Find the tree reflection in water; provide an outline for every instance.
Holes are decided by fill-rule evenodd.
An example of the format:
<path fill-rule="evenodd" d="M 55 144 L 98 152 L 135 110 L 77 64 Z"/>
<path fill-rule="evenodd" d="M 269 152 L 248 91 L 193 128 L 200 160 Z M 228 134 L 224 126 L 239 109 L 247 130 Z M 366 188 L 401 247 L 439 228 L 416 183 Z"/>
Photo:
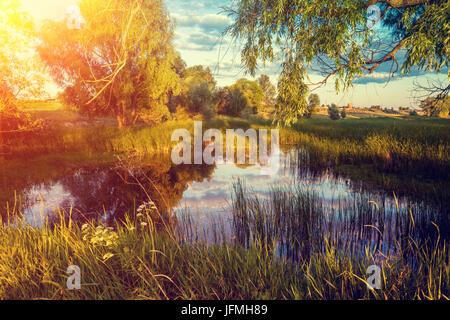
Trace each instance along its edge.
<path fill-rule="evenodd" d="M 200 182 L 211 177 L 215 166 L 211 165 L 173 165 L 170 159 L 160 159 L 134 168 L 109 168 L 105 169 L 93 168 L 87 168 L 79 169 L 75 174 L 64 177 L 61 181 L 64 187 L 71 195 L 70 199 L 66 199 L 63 203 L 63 207 L 70 207 L 72 202 L 74 205 L 75 218 L 79 219 L 83 217 L 91 219 L 102 216 L 108 224 L 121 219 L 127 214 L 132 215 L 140 204 L 149 200 L 153 201 L 162 215 L 168 217 L 171 208 L 175 206 L 182 198 L 183 193 L 193 181 Z"/>

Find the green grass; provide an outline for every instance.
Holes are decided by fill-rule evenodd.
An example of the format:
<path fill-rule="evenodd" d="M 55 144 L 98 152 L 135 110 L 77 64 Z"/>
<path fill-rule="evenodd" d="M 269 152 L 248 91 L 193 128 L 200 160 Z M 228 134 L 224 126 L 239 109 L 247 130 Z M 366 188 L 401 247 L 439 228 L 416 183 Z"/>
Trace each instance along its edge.
<path fill-rule="evenodd" d="M 384 118 L 374 119 L 349 119 L 334 121 L 327 119 L 313 119 L 300 121 L 294 126 L 294 130 L 289 130 L 281 134 L 283 143 L 300 145 L 308 151 L 308 162 L 315 166 L 330 167 L 348 164 L 353 165 L 372 164 L 375 172 L 392 173 L 399 173 L 445 179 L 449 179 L 450 149 L 450 121 L 446 119 L 403 120 Z"/>
<path fill-rule="evenodd" d="M 394 242 L 399 244 L 395 251 L 384 255 L 372 248 L 365 246 L 345 246 L 334 233 L 315 230 L 319 224 L 328 225 L 317 195 L 303 188 L 292 190 L 275 190 L 269 200 L 249 196 L 243 184 L 237 182 L 235 186 L 233 242 L 226 242 L 221 227 L 209 229 L 215 242 L 205 242 L 202 237 L 191 238 L 200 231 L 187 219 L 180 219 L 174 232 L 172 227 L 161 227 L 157 209 L 151 206 L 138 213 L 135 218 L 118 222 L 114 228 L 88 224 L 81 227 L 66 217 L 53 225 L 47 224 L 40 228 L 31 228 L 22 220 L 0 226 L 0 299 L 448 299 L 450 286 L 450 265 L 447 243 L 439 237 L 438 229 L 434 226 L 437 238 L 416 238 L 414 230 L 421 230 L 421 210 L 413 212 L 414 222 L 403 226 L 409 233 L 399 232 Z M 374 215 L 379 216 L 373 205 L 360 200 L 352 206 L 363 211 L 353 215 L 347 206 L 339 207 L 351 216 L 338 215 L 346 227 L 362 227 Z M 382 290 L 369 290 L 365 283 L 367 266 L 376 264 L 382 267 Z M 68 265 L 77 265 L 81 268 L 82 290 L 67 290 L 66 285 Z M 194 230 L 189 235 L 185 230 Z M 361 220 L 353 221 L 357 216 Z M 281 245 L 285 250 L 279 251 Z"/>
<path fill-rule="evenodd" d="M 343 119 L 335 121 L 328 119 L 307 119 L 298 121 L 293 127 L 302 133 L 313 133 L 318 136 L 337 139 L 344 138 L 359 141 L 363 141 L 365 137 L 375 134 L 390 133 L 395 137 L 401 139 L 410 138 L 423 143 L 427 142 L 438 143 L 449 139 L 450 131 L 449 127 L 450 123 L 450 119 L 430 118 L 398 119 L 378 117 L 370 119 Z"/>
<path fill-rule="evenodd" d="M 335 121 L 327 119 L 312 119 L 299 121 L 293 128 L 281 128 L 281 144 L 300 144 L 309 151 L 315 162 L 324 165 L 333 165 L 343 163 L 355 164 L 368 162 L 376 164 L 382 170 L 407 171 L 415 168 L 422 163 L 419 169 L 428 168 L 430 173 L 437 176 L 448 172 L 450 131 L 450 120 L 443 119 L 400 120 L 385 118 L 375 119 L 350 119 Z M 2 154 L 8 157 L 19 157 L 69 152 L 104 153 L 116 154 L 137 152 L 143 154 L 167 151 L 175 144 L 171 140 L 171 134 L 177 128 L 187 128 L 191 133 L 193 129 L 193 120 L 171 121 L 154 127 L 138 126 L 122 130 L 111 126 L 102 126 L 83 128 L 72 128 L 56 127 L 38 132 L 16 134 L 3 137 Z M 210 121 L 205 121 L 204 128 L 217 128 L 221 129 L 232 128 L 268 128 L 271 122 L 265 121 L 235 119 L 227 117 L 218 117 Z"/>
<path fill-rule="evenodd" d="M 185 128 L 193 134 L 193 120 L 169 121 L 153 127 L 139 125 L 121 130 L 114 126 L 75 127 L 71 128 L 57 126 L 36 132 L 24 132 L 19 134 L 3 135 L 2 154 L 9 158 L 40 156 L 51 154 L 74 153 L 79 152 L 89 154 L 96 154 L 107 153 L 116 155 L 123 153 L 139 153 L 144 155 L 155 153 L 167 152 L 177 143 L 171 141 L 172 132 L 177 129 Z M 209 121 L 205 121 L 204 128 L 217 128 L 221 129 L 230 128 L 249 128 L 252 124 L 245 120 L 222 117 Z"/>

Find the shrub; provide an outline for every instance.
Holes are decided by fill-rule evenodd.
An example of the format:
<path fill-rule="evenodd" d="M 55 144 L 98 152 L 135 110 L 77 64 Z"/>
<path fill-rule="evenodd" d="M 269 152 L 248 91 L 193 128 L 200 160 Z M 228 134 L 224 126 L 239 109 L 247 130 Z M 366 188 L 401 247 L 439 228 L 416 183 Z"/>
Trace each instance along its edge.
<path fill-rule="evenodd" d="M 308 105 L 307 111 L 304 116 L 304 117 L 309 119 L 310 118 L 311 118 L 313 114 L 317 113 L 317 107 L 314 105 Z"/>
<path fill-rule="evenodd" d="M 165 104 L 155 103 L 151 109 L 142 109 L 139 114 L 140 119 L 146 123 L 149 124 L 159 124 L 166 121 L 170 119 L 170 113 L 168 108 Z"/>
<path fill-rule="evenodd" d="M 333 120 L 339 120 L 340 118 L 339 110 L 335 104 L 332 104 L 328 109 L 328 113 L 330 118 Z"/>
<path fill-rule="evenodd" d="M 210 119 L 214 117 L 216 112 L 215 107 L 213 103 L 214 101 L 214 97 L 212 92 L 211 87 L 208 83 L 204 82 L 199 85 L 189 90 L 188 97 L 189 99 L 188 104 L 190 112 L 195 114 L 199 114 L 206 120 Z"/>
<path fill-rule="evenodd" d="M 15 104 L 11 103 L 6 103 L 0 99 L 0 132 L 17 131 L 24 131 L 42 128 L 42 121 L 38 119 L 39 120 L 34 120 L 29 113 L 20 110 Z"/>

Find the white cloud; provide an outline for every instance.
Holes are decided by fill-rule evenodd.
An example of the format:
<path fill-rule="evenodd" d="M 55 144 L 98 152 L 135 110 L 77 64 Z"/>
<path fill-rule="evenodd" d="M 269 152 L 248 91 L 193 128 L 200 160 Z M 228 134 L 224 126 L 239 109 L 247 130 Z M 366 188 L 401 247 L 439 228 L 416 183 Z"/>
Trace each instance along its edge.
<path fill-rule="evenodd" d="M 177 23 L 177 27 L 198 27 L 204 31 L 214 33 L 221 33 L 233 22 L 230 18 L 224 15 L 216 14 L 196 15 L 187 15 L 187 16 L 174 13 L 172 16 Z"/>

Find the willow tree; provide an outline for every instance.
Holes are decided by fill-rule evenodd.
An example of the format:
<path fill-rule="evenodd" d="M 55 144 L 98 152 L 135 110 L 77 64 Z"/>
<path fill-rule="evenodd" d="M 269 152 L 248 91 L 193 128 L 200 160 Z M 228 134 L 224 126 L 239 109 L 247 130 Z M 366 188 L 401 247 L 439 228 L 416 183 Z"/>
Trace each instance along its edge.
<path fill-rule="evenodd" d="M 276 97 L 277 93 L 276 91 L 276 87 L 272 84 L 268 75 L 262 74 L 257 80 L 257 82 L 263 91 L 264 95 L 264 98 L 261 110 L 259 110 L 260 113 L 267 118 L 271 118 L 273 114 L 275 111 Z"/>
<path fill-rule="evenodd" d="M 399 71 L 406 75 L 414 69 L 439 71 L 448 65 L 449 52 L 450 16 L 449 0 L 269 0 L 238 0 L 225 10 L 234 18 L 234 22 L 227 31 L 232 37 L 243 39 L 242 61 L 248 71 L 253 75 L 259 65 L 281 59 L 282 69 L 278 85 L 278 100 L 277 117 L 288 124 L 307 112 L 307 97 L 312 88 L 323 85 L 333 78 L 337 92 L 349 88 L 355 78 L 373 73 L 383 65 L 389 64 L 390 74 Z M 312 83 L 307 75 L 311 70 L 318 73 L 324 78 L 317 83 Z M 444 93 L 449 90 L 447 86 L 441 89 Z"/>
<path fill-rule="evenodd" d="M 139 116 L 155 121 L 161 120 L 169 114 L 167 104 L 170 92 L 176 92 L 179 78 L 173 65 L 177 56 L 172 44 L 173 26 L 166 8 L 161 0 L 81 0 L 79 3 L 80 17 L 69 17 L 63 21 L 49 21 L 42 27 L 42 44 L 39 51 L 41 56 L 48 66 L 56 82 L 65 89 L 65 95 L 71 102 L 83 110 L 90 112 L 112 114 L 117 118 L 119 127 L 134 124 Z M 74 19 L 79 19 L 78 23 L 73 23 Z"/>
<path fill-rule="evenodd" d="M 240 79 L 234 84 L 231 87 L 232 90 L 236 89 L 240 91 L 247 101 L 247 107 L 249 108 L 248 113 L 255 114 L 262 109 L 264 101 L 264 93 L 263 89 L 259 86 L 258 82 L 249 80 L 244 78 Z"/>

